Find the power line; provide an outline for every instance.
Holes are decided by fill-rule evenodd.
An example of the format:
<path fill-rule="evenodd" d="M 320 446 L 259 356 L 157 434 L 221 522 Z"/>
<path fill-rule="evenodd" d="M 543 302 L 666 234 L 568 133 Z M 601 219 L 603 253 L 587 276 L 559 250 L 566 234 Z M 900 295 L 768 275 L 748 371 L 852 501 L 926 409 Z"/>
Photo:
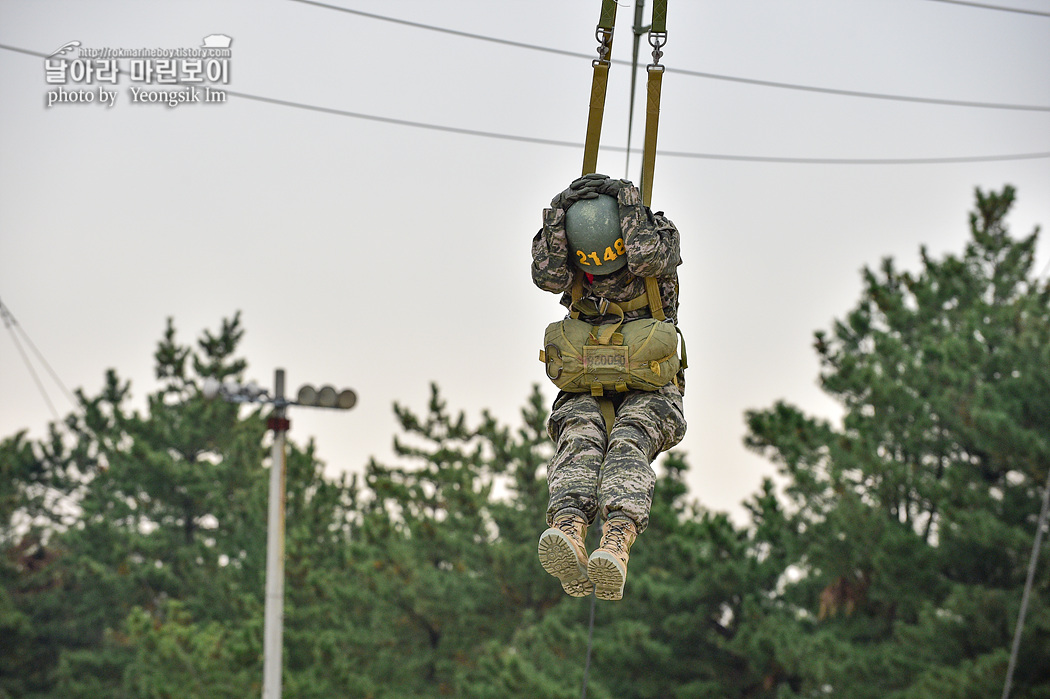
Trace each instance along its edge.
<path fill-rule="evenodd" d="M 817 158 L 761 156 L 658 150 L 657 154 L 664 157 L 728 161 L 797 164 L 838 165 L 906 165 L 1012 161 L 1050 158 L 1050 152 L 953 157 L 921 158 L 892 158 L 878 159 L 856 158 Z M 377 115 L 303 103 L 241 92 L 226 89 L 225 94 L 249 100 L 345 117 L 463 135 L 544 145 L 582 149 L 584 143 L 511 134 L 437 124 Z M 46 54 L 0 44 L 0 48 L 42 57 Z M 627 148 L 616 146 L 602 146 L 604 150 L 625 153 Z"/>
<path fill-rule="evenodd" d="M 984 9 L 1041 16 L 1046 17 L 1050 17 L 1050 12 L 1023 9 L 999 6 L 967 1 L 968 0 L 930 0 L 934 1 L 960 5 Z"/>
<path fill-rule="evenodd" d="M 716 74 L 668 67 L 664 71 L 705 78 L 759 86 L 870 99 L 964 107 L 1009 110 L 1050 112 L 1050 106 L 982 102 L 898 95 L 885 93 L 878 93 L 792 84 L 756 79 L 720 75 Z"/>
<path fill-rule="evenodd" d="M 27 345 L 31 348 L 37 359 L 47 370 L 54 381 L 62 390 L 75 409 L 79 406 L 76 400 L 29 337 L 25 330 L 20 326 L 8 307 L 0 301 L 0 316 L 5 326 L 9 331 L 18 351 L 22 358 L 38 389 L 56 421 L 61 419 L 29 357 L 26 353 L 18 336 L 16 329 L 20 332 Z"/>
<path fill-rule="evenodd" d="M 669 157 L 730 161 L 802 164 L 906 165 L 917 164 L 949 164 L 975 162 L 991 162 L 1050 158 L 1050 152 L 979 156 L 928 158 L 850 159 L 757 156 L 658 150 L 658 156 Z M 584 143 L 550 139 L 463 128 L 375 115 L 295 102 L 234 91 L 226 89 L 226 94 L 250 100 L 346 117 L 471 136 L 555 146 L 582 149 Z M 626 152 L 627 148 L 616 146 L 601 146 L 605 151 Z"/>
<path fill-rule="evenodd" d="M 48 58 L 47 54 L 18 47 L 2 44 L 0 44 L 0 48 L 14 52 L 22 53 L 31 56 L 43 58 Z"/>
<path fill-rule="evenodd" d="M 56 409 L 24 349 L 21 344 L 13 328 L 12 324 L 8 322 L 8 315 L 4 312 L 2 307 L 0 307 L 0 313 L 3 317 L 5 325 L 10 332 L 15 345 L 38 389 L 56 422 L 61 418 Z"/>
<path fill-rule="evenodd" d="M 807 164 L 893 165 L 942 164 L 948 164 L 1026 160 L 1050 158 L 1050 152 L 1045 152 L 980 156 L 913 158 L 882 158 L 878 159 L 860 158 L 818 158 L 755 156 L 683 152 L 658 150 L 658 154 L 665 157 L 672 157 L 732 161 Z M 609 150 L 623 150 L 611 146 Z"/>
<path fill-rule="evenodd" d="M 410 127 L 481 137 L 563 147 L 583 148 L 583 143 L 509 134 L 429 123 L 376 115 L 290 101 L 228 90 L 224 90 L 226 94 L 250 100 L 346 117 Z M 611 148 L 609 150 L 624 150 Z"/>
<path fill-rule="evenodd" d="M 853 97 L 961 107 L 1044 112 L 1050 112 L 1050 106 L 985 102 L 910 96 L 821 87 L 741 77 L 677 68 L 666 66 L 664 72 L 757 86 Z M 595 55 L 559 49 L 416 22 L 338 6 L 316 0 L 291 0 L 291 1 L 405 26 L 471 39 L 559 55 L 592 60 Z M 631 66 L 632 62 L 614 58 L 610 63 Z"/>
<path fill-rule="evenodd" d="M 598 56 L 571 51 L 542 46 L 443 27 L 377 14 L 312 0 L 291 0 L 291 1 L 360 16 L 372 19 L 435 32 L 526 49 L 591 60 Z"/>

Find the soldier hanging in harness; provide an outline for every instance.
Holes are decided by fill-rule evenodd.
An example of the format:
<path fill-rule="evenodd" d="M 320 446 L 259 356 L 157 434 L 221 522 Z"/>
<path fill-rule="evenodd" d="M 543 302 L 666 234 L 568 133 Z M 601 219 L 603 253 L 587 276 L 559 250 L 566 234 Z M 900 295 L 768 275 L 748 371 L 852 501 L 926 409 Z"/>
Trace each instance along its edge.
<path fill-rule="evenodd" d="M 543 211 L 543 226 L 532 241 L 532 278 L 539 288 L 560 295 L 571 316 L 548 327 L 541 356 L 549 377 L 560 388 L 547 427 L 557 450 L 548 467 L 549 505 L 545 516 L 549 528 L 539 537 L 539 557 L 544 570 L 560 580 L 567 594 L 613 600 L 622 598 L 631 546 L 647 526 L 655 482 L 654 457 L 681 442 L 687 426 L 683 415 L 684 349 L 679 357 L 677 332 L 679 232 L 661 212 L 651 212 L 632 183 L 592 173 L 576 180 Z M 601 518 L 604 523 L 599 548 L 588 555 L 585 545 L 587 528 Z"/>

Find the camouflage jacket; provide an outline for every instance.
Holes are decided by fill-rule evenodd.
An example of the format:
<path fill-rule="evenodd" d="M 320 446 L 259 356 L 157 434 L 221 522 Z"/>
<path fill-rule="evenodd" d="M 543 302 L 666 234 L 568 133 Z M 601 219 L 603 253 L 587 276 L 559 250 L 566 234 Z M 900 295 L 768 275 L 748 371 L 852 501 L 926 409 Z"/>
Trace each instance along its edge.
<path fill-rule="evenodd" d="M 532 241 L 532 279 L 537 286 L 546 291 L 562 294 L 561 303 L 568 309 L 571 305 L 571 290 L 575 274 L 582 277 L 583 297 L 620 302 L 635 298 L 645 293 L 644 277 L 657 278 L 665 314 L 670 321 L 677 324 L 678 296 L 677 268 L 681 263 L 679 234 L 675 226 L 660 211 L 654 214 L 642 204 L 640 194 L 635 186 L 622 187 L 618 196 L 619 209 L 628 265 L 609 275 L 591 277 L 580 270 L 572 260 L 565 232 L 565 210 L 546 208 L 543 213 L 543 225 Z M 625 314 L 626 321 L 650 316 L 648 306 Z"/>

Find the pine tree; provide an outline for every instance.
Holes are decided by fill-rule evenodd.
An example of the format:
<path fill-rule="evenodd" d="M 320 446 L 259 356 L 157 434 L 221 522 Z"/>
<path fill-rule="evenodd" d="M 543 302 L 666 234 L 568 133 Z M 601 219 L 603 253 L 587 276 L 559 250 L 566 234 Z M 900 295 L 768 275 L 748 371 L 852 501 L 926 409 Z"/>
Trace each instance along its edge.
<path fill-rule="evenodd" d="M 242 333 L 237 316 L 190 348 L 179 343 L 170 321 L 155 355 L 159 385 L 142 413 L 129 408 L 131 387 L 111 370 L 98 396 L 80 395 L 82 409 L 35 443 L 18 434 L 0 444 L 0 468 L 13 479 L 0 486 L 2 564 L 0 691 L 18 697 L 255 697 L 260 688 L 268 441 L 261 412 L 201 399 L 198 387 L 204 377 L 240 379 L 248 367 L 234 355 Z M 395 405 L 402 432 L 395 441 L 399 464 L 368 463 L 363 479 L 328 478 L 312 447 L 288 442 L 284 686 L 287 697 L 576 697 L 584 679 L 591 599 L 569 598 L 537 562 L 536 545 L 546 506 L 545 466 L 551 455 L 543 397 L 535 386 L 515 428 L 502 425 L 486 412 L 473 427 L 462 412 L 452 413 L 434 385 L 424 414 Z M 756 525 L 745 530 L 687 500 L 685 456 L 672 453 L 661 459 L 650 527 L 632 553 L 629 592 L 622 603 L 601 603 L 594 626 L 588 697 L 763 697 L 785 677 L 801 687 L 800 675 L 782 649 L 801 645 L 789 634 L 805 623 L 777 624 L 803 587 L 782 583 L 803 542 L 768 485 L 749 502 Z"/>
<path fill-rule="evenodd" d="M 468 427 L 464 413 L 450 415 L 437 387 L 433 385 L 427 415 L 422 418 L 403 406 L 394 407 L 405 434 L 395 440 L 395 449 L 404 464 L 390 467 L 371 461 L 365 476 L 370 501 L 363 503 L 361 523 L 350 549 L 352 577 L 370 594 L 370 607 L 361 610 L 355 625 L 367 631 L 355 651 L 355 661 L 372 679 L 388 678 L 384 686 L 376 686 L 374 697 L 453 695 L 460 673 L 471 664 L 480 640 L 500 635 L 522 611 L 522 605 L 537 605 L 536 574 L 526 571 L 523 584 L 520 556 L 507 554 L 508 534 L 520 529 L 521 508 L 497 501 L 495 490 L 517 487 L 512 462 L 523 459 L 531 464 L 532 474 L 523 480 L 535 492 L 536 456 L 486 414 L 480 427 Z"/>
<path fill-rule="evenodd" d="M 754 639 L 780 668 L 776 696 L 830 695 L 864 699 L 998 696 L 1002 688 L 1010 640 L 1050 457 L 1050 288 L 1031 275 L 1038 230 L 1019 240 L 1011 237 L 1004 221 L 1016 194 L 1009 186 L 1000 193 L 977 193 L 977 209 L 971 216 L 971 236 L 963 255 L 934 260 L 924 248 L 919 273 L 901 272 L 890 258 L 876 271 L 865 268 L 861 302 L 828 333 L 818 332 L 814 342 L 822 364 L 821 385 L 845 409 L 841 428 L 808 416 L 786 403 L 749 414 L 749 445 L 776 460 L 786 478 L 790 536 L 784 543 L 792 575 L 776 593 L 780 607 Z M 1050 609 L 1045 575 L 1037 589 L 1013 697 L 1050 697 Z"/>
<path fill-rule="evenodd" d="M 122 677 L 139 652 L 130 625 L 141 631 L 149 626 L 134 621 L 147 613 L 162 629 L 169 611 L 177 610 L 180 624 L 187 618 L 218 623 L 251 615 L 259 602 L 265 480 L 261 470 L 263 422 L 257 414 L 240 419 L 236 406 L 201 399 L 197 385 L 206 375 L 221 379 L 240 375 L 246 364 L 232 357 L 243 330 L 236 316 L 215 335 L 205 332 L 197 351 L 177 344 L 171 320 L 155 356 L 160 389 L 149 396 L 145 414 L 129 409 L 130 385 L 109 370 L 101 393 L 91 398 L 78 391 L 81 409 L 51 429 L 51 439 L 29 445 L 19 437 L 4 442 L 2 462 L 21 469 L 27 497 L 20 502 L 20 515 L 33 526 L 14 548 L 34 541 L 47 565 L 19 567 L 5 588 L 13 593 L 24 619 L 22 635 L 37 661 L 28 677 L 0 675 L 0 687 L 12 682 L 24 696 L 132 696 Z M 8 528 L 5 544 L 19 536 Z"/>

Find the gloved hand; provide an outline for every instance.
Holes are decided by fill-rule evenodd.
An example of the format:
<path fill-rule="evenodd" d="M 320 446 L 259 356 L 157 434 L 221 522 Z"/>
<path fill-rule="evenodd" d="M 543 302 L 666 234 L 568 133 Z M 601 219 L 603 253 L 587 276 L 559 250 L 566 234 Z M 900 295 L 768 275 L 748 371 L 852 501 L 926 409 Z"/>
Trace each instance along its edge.
<path fill-rule="evenodd" d="M 630 186 L 631 183 L 625 180 L 606 178 L 602 182 L 598 183 L 595 191 L 601 194 L 605 194 L 617 199 L 620 189 L 626 186 Z"/>
<path fill-rule="evenodd" d="M 608 179 L 606 175 L 595 173 L 591 173 L 576 179 L 570 185 L 570 189 L 577 191 L 590 191 L 594 190 Z"/>
<path fill-rule="evenodd" d="M 584 199 L 590 199 L 598 196 L 598 192 L 592 187 L 582 187 L 575 189 L 571 186 L 554 197 L 551 201 L 551 208 L 566 210 L 577 201 Z"/>

